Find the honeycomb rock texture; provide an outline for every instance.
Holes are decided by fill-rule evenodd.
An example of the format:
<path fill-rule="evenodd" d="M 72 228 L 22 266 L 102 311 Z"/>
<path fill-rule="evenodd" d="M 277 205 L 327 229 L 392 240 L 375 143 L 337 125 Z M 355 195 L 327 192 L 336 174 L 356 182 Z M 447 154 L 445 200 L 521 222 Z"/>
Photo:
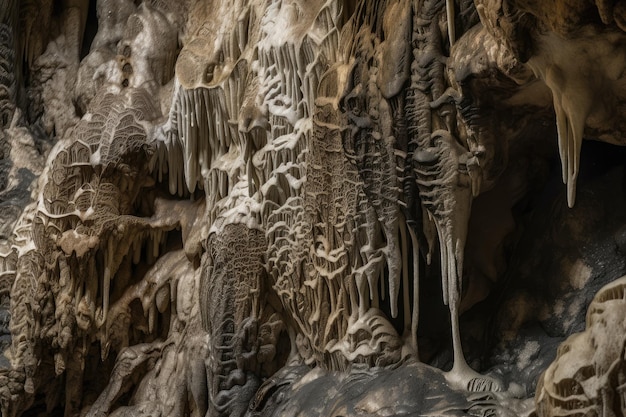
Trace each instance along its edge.
<path fill-rule="evenodd" d="M 3 0 L 0 4 L 0 416 L 327 417 L 370 416 L 623 416 L 626 412 L 626 290 L 626 2 L 619 0 L 210 0 Z"/>

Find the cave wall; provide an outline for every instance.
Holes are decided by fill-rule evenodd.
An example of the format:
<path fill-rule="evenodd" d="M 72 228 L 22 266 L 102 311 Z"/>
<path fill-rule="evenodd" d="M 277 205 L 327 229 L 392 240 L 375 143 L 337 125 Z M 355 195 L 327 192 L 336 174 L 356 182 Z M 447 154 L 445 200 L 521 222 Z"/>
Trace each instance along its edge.
<path fill-rule="evenodd" d="M 624 415 L 626 377 L 623 310 L 626 267 L 625 129 L 626 3 L 583 0 L 540 2 L 517 0 L 252 1 L 4 0 L 0 7 L 0 400 L 2 415 L 127 416 L 262 416 L 505 415 L 509 416 Z"/>

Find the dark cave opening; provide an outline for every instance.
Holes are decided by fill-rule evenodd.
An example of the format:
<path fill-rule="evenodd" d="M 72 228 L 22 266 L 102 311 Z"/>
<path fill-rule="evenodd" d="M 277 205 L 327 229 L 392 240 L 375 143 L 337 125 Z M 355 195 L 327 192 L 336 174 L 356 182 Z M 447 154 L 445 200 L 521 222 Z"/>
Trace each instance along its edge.
<path fill-rule="evenodd" d="M 96 35 L 98 30 L 97 7 L 97 0 L 90 0 L 89 5 L 85 28 L 83 35 L 83 40 L 81 45 L 80 56 L 81 61 L 88 55 L 90 51 L 91 45 Z"/>
<path fill-rule="evenodd" d="M 596 233 L 588 238 L 615 240 L 616 258 L 626 258 L 625 242 L 626 216 L 619 210 L 610 210 L 611 205 L 626 206 L 626 148 L 601 142 L 588 140 L 583 142 L 578 187 L 579 198 L 574 209 L 567 208 L 566 189 L 561 180 L 561 165 L 553 143 L 537 144 L 544 149 L 539 152 L 532 141 L 523 146 L 528 154 L 521 163 L 527 169 L 525 191 L 510 206 L 501 206 L 499 210 L 508 212 L 505 217 L 493 211 L 487 217 L 498 227 L 498 218 L 510 217 L 516 226 L 499 239 L 498 252 L 503 261 L 495 280 L 486 277 L 472 264 L 474 253 L 466 252 L 464 283 L 465 297 L 473 279 L 486 281 L 483 295 L 465 309 L 460 318 L 463 347 L 470 363 L 484 372 L 493 362 L 493 356 L 498 354 L 506 334 L 515 326 L 529 329 L 525 333 L 537 335 L 536 325 L 546 339 L 556 337 L 560 340 L 573 332 L 583 330 L 585 308 L 580 308 L 578 323 L 569 329 L 556 330 L 540 320 L 535 311 L 520 311 L 521 317 L 511 316 L 510 303 L 521 297 L 550 304 L 569 290 L 563 288 L 562 277 L 556 275 L 557 256 L 584 255 L 578 247 L 587 245 L 580 235 L 572 236 L 571 242 L 561 242 L 561 254 L 555 252 L 555 258 L 541 261 L 536 267 L 547 269 L 534 275 L 520 262 L 536 250 L 533 246 L 537 240 L 559 246 L 559 234 L 552 236 L 548 229 L 554 224 L 573 224 L 581 212 L 601 210 L 606 216 L 583 221 L 592 223 Z M 421 360 L 443 369 L 452 367 L 452 352 L 449 309 L 443 304 L 438 249 L 429 266 L 421 256 L 419 296 L 420 313 L 418 331 L 419 354 Z M 581 306 L 587 306 L 590 297 L 605 283 L 614 280 L 626 272 L 626 259 L 615 268 L 604 268 L 598 277 L 587 283 L 592 287 Z M 507 199 L 502 194 L 510 191 L 509 180 L 504 177 L 505 187 L 494 187 L 493 196 L 480 195 L 474 202 L 471 222 L 481 218 L 479 210 L 484 210 L 493 198 Z M 467 244 L 484 248 L 485 242 L 470 233 Z M 517 161 L 511 164 L 503 176 L 514 177 L 521 162 Z M 400 314 L 397 319 L 390 319 L 397 331 L 402 334 L 403 320 Z M 388 299 L 380 305 L 387 317 L 391 318 Z M 573 300 L 574 294 L 565 296 Z M 555 274 L 550 276 L 546 271 L 551 271 Z M 549 340 L 550 347 L 556 342 Z"/>

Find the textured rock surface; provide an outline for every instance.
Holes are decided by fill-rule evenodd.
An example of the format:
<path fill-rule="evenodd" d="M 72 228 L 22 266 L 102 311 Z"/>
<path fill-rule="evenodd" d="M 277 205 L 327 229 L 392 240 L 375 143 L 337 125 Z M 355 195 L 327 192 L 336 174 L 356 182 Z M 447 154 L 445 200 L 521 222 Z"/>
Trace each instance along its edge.
<path fill-rule="evenodd" d="M 4 0 L 0 5 L 0 403 L 1 415 L 128 416 L 487 416 L 624 415 L 624 277 L 626 269 L 626 129 L 626 3 L 621 1 L 429 0 L 282 0 L 258 1 Z"/>

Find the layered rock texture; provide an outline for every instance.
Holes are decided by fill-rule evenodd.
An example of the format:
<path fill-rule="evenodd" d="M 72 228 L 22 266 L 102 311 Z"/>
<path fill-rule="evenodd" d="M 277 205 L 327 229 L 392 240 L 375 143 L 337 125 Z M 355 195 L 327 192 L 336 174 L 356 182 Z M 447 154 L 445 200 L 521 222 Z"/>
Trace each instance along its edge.
<path fill-rule="evenodd" d="M 1 0 L 0 9 L 0 408 L 2 416 L 288 416 L 621 416 L 626 414 L 626 280 L 626 199 L 626 27 L 626 2 L 619 0 L 262 0 Z"/>

